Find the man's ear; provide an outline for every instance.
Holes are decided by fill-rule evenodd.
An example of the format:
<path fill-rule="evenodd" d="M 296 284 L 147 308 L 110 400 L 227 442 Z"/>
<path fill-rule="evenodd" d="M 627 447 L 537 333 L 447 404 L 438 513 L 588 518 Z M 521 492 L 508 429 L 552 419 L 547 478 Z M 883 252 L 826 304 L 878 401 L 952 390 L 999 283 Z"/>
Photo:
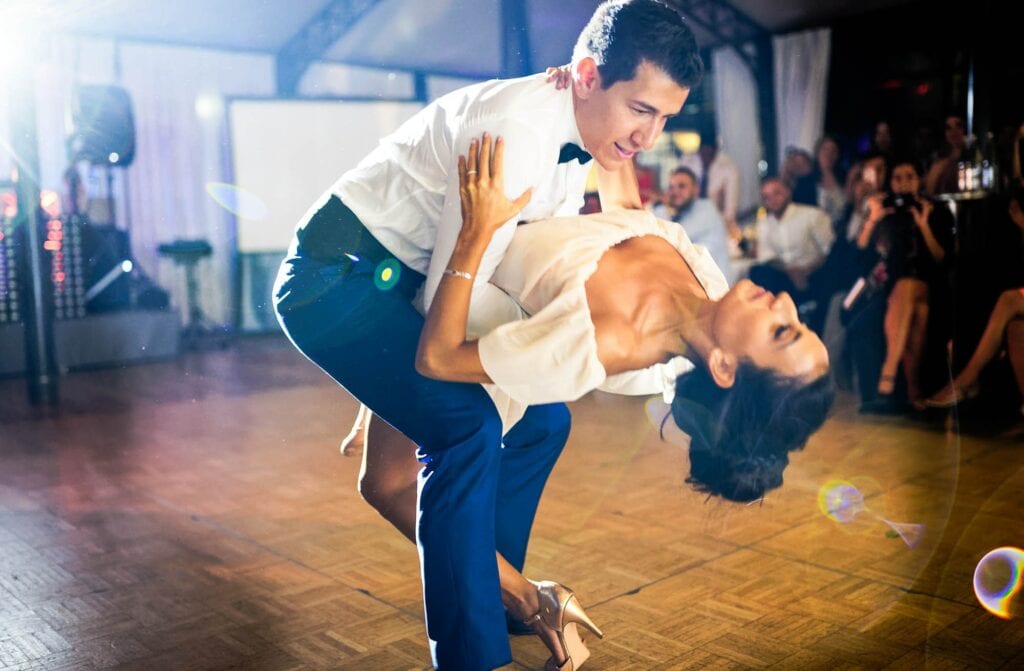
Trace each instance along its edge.
<path fill-rule="evenodd" d="M 707 359 L 707 365 L 712 378 L 718 386 L 727 389 L 732 387 L 735 382 L 738 362 L 734 356 L 723 351 L 722 349 L 715 347 L 711 351 Z"/>
<path fill-rule="evenodd" d="M 588 98 L 592 92 L 600 88 L 601 84 L 601 80 L 597 65 L 593 58 L 588 56 L 583 58 L 574 64 L 573 69 L 573 89 L 578 98 L 584 99 Z"/>

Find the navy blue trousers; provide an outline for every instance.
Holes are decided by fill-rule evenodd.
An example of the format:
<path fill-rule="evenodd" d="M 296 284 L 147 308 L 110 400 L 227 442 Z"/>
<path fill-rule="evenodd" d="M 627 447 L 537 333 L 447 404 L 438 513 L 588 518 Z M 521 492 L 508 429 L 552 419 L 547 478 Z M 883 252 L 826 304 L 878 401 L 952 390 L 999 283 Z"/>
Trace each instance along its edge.
<path fill-rule="evenodd" d="M 416 373 L 413 362 L 424 319 L 409 302 L 422 277 L 393 258 L 379 259 L 358 250 L 307 250 L 301 228 L 275 284 L 275 305 L 281 325 L 297 348 L 379 417 L 415 441 L 422 468 L 418 480 L 418 519 L 417 534 L 428 636 L 435 667 L 442 669 L 490 669 L 512 662 L 494 552 L 499 551 L 516 569 L 522 570 L 531 526 L 542 489 L 568 437 L 571 419 L 564 404 L 533 406 L 502 440 L 500 417 L 481 385 L 446 382 L 427 378 Z M 306 226 L 362 226 L 357 221 L 340 221 L 329 203 L 313 214 Z"/>

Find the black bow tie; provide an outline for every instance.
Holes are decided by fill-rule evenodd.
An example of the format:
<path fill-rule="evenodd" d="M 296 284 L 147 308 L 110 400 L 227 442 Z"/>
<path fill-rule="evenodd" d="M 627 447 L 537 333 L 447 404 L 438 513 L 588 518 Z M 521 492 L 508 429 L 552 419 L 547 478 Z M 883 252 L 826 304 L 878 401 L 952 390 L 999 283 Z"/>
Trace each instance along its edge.
<path fill-rule="evenodd" d="M 575 159 L 579 161 L 581 165 L 584 165 L 592 159 L 592 156 L 574 143 L 566 143 L 561 148 L 558 161 L 559 164 L 569 162 Z"/>

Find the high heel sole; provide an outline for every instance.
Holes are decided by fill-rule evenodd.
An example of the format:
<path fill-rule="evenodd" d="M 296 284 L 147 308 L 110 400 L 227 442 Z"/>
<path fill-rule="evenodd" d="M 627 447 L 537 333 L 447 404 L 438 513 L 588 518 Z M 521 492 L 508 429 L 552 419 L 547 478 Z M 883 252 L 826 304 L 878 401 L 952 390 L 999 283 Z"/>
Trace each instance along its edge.
<path fill-rule="evenodd" d="M 590 656 L 589 650 L 584 643 L 580 625 L 603 639 L 603 633 L 584 611 L 579 601 L 571 590 L 557 583 L 546 581 L 533 583 L 537 586 L 541 603 L 541 607 L 537 616 L 541 618 L 547 626 L 556 632 L 561 648 L 567 659 L 561 665 L 557 665 L 552 657 L 545 666 L 546 671 L 577 671 Z"/>
<path fill-rule="evenodd" d="M 589 658 L 590 654 L 589 650 L 583 641 L 577 623 L 570 623 L 564 626 L 564 630 L 559 634 L 559 640 L 571 663 L 570 669 L 559 671 L 575 671 L 580 668 L 585 661 Z"/>

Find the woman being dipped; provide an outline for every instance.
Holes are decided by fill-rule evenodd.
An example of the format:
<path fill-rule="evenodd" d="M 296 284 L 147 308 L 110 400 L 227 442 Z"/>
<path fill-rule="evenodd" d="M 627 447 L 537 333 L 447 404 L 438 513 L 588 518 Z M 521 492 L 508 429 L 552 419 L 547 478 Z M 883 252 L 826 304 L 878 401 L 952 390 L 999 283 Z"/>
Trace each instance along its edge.
<path fill-rule="evenodd" d="M 445 274 L 427 314 L 417 356 L 418 372 L 437 379 L 489 385 L 499 407 L 512 408 L 511 423 L 517 406 L 573 400 L 606 383 L 634 392 L 652 393 L 655 389 L 630 384 L 628 375 L 674 359 L 687 371 L 674 380 L 673 416 L 691 437 L 689 482 L 702 491 L 735 501 L 750 501 L 781 485 L 789 451 L 800 448 L 825 418 L 833 397 L 826 350 L 818 337 L 801 322 L 788 294 L 775 296 L 747 280 L 730 289 L 708 252 L 691 244 L 680 226 L 660 221 L 644 210 L 621 210 L 585 216 L 548 219 L 520 225 L 492 281 L 516 300 L 531 317 L 502 325 L 475 341 L 466 337 L 472 278 L 493 232 L 524 206 L 528 193 L 511 202 L 504 193 L 502 171 L 503 142 L 483 136 L 459 162 L 463 226 Z M 361 489 L 369 502 L 408 536 L 415 527 L 415 447 L 390 427 L 377 422 L 365 449 Z M 534 615 L 538 598 L 535 587 L 498 556 L 504 603 L 512 615 L 529 623 L 552 651 L 551 668 L 577 668 L 586 655 L 565 613 Z M 540 604 L 552 603 L 552 583 L 543 583 Z M 556 603 L 567 603 L 564 590 Z"/>

